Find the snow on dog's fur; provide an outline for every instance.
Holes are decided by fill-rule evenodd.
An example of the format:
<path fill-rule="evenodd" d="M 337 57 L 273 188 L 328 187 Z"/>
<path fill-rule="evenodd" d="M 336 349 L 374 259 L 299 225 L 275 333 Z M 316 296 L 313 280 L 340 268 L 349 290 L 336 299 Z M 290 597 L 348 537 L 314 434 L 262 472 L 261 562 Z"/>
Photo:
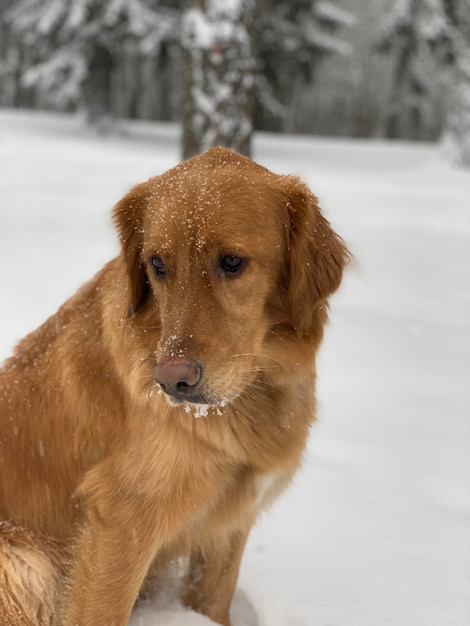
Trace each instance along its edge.
<path fill-rule="evenodd" d="M 283 490 L 298 467 L 315 411 L 315 357 L 327 318 L 327 299 L 338 288 L 349 252 L 321 214 L 315 196 L 295 177 L 274 175 L 251 160 L 218 147 L 134 188 L 115 206 L 114 217 L 122 245 L 121 255 L 109 263 L 47 322 L 23 340 L 0 372 L 0 620 L 12 626 L 126 624 L 137 596 L 171 560 L 186 555 L 188 566 L 184 596 L 185 603 L 225 626 L 246 538 L 257 514 Z"/>

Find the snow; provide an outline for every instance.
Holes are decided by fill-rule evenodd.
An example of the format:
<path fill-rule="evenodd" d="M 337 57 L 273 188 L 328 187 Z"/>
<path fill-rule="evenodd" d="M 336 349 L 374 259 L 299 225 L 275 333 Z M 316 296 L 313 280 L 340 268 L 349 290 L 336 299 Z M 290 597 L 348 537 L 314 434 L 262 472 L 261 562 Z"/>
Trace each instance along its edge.
<path fill-rule="evenodd" d="M 352 48 L 350 44 L 336 37 L 321 31 L 312 23 L 306 23 L 303 30 L 307 41 L 323 51 L 331 53 L 337 53 L 346 56 L 352 54 Z"/>
<path fill-rule="evenodd" d="M 210 405 L 198 405 L 194 406 L 186 405 L 185 408 L 185 412 L 193 415 L 195 419 L 202 417 L 208 417 L 209 411 L 215 414 L 217 407 L 212 408 Z M 223 415 L 219 408 L 219 415 Z"/>
<path fill-rule="evenodd" d="M 87 69 L 82 47 L 78 45 L 73 45 L 61 49 L 49 59 L 43 62 L 32 66 L 23 73 L 21 81 L 23 86 L 27 87 L 39 85 L 43 93 L 54 94 L 54 99 L 57 106 L 65 108 L 70 104 L 75 103 L 80 96 L 83 82 L 87 76 Z"/>
<path fill-rule="evenodd" d="M 357 22 L 357 18 L 353 13 L 327 1 L 314 2 L 313 10 L 316 18 L 322 21 L 333 24 L 343 26 L 354 26 Z"/>
<path fill-rule="evenodd" d="M 284 496 L 259 520 L 246 549 L 233 608 L 233 626 L 469 626 L 470 615 L 470 176 L 445 164 L 435 146 L 258 135 L 255 142 L 254 158 L 276 172 L 300 174 L 318 195 L 327 216 L 355 253 L 355 261 L 332 303 L 331 320 L 319 358 L 319 420 L 312 431 L 303 467 Z M 111 207 L 130 186 L 177 163 L 179 129 L 169 125 L 125 124 L 116 136 L 102 139 L 83 129 L 77 119 L 0 110 L 0 308 L 0 359 L 8 355 L 14 343 L 51 313 L 118 250 L 110 218 Z M 180 607 L 170 589 L 134 614 L 130 626 L 209 626 L 210 620 Z"/>
<path fill-rule="evenodd" d="M 196 7 L 188 9 L 184 14 L 184 24 L 183 28 L 184 44 L 187 48 L 195 47 L 208 51 L 218 44 L 233 40 L 245 45 L 248 41 L 245 28 L 239 20 L 239 16 L 243 11 L 243 3 L 238 0 L 233 0 L 229 3 L 213 0 L 204 11 Z"/>
<path fill-rule="evenodd" d="M 51 34 L 63 18 L 64 8 L 62 0 L 52 0 L 41 15 L 37 25 L 38 32 L 46 36 Z"/>

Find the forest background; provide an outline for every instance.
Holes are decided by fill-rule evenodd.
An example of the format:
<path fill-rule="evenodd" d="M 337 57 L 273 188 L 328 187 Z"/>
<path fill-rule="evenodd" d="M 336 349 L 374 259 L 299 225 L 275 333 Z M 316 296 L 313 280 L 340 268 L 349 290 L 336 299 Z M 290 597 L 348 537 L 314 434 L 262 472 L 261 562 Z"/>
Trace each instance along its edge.
<path fill-rule="evenodd" d="M 0 106 L 83 113 L 85 120 L 103 132 L 111 132 L 120 118 L 183 122 L 183 156 L 190 156 L 215 143 L 224 144 L 249 154 L 253 129 L 320 135 L 429 141 L 441 140 L 448 158 L 459 165 L 470 166 L 470 0 L 4 0 L 0 0 Z"/>

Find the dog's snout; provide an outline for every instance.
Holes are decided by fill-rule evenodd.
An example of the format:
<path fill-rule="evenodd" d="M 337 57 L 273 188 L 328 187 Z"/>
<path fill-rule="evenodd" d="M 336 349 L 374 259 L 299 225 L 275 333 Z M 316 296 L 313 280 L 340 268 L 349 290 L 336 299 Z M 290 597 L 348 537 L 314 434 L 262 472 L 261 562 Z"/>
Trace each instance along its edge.
<path fill-rule="evenodd" d="M 154 378 L 166 394 L 183 398 L 189 394 L 193 393 L 201 378 L 202 368 L 200 364 L 193 360 L 185 357 L 180 357 L 176 358 L 164 358 L 158 362 L 154 372 Z"/>

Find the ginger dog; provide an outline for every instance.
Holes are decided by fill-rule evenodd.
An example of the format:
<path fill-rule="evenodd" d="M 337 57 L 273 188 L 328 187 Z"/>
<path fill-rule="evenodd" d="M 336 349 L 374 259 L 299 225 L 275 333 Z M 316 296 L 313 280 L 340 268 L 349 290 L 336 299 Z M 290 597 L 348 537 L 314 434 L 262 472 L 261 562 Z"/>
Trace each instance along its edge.
<path fill-rule="evenodd" d="M 215 148 L 133 188 L 113 209 L 122 251 L 39 328 L 24 339 L 0 372 L 0 624 L 7 626 L 125 626 L 137 597 L 174 558 L 187 557 L 183 602 L 224 626 L 230 626 L 229 608 L 246 539 L 256 516 L 285 488 L 298 468 L 315 412 L 315 358 L 327 319 L 328 298 L 339 286 L 349 252 L 321 214 L 315 196 L 295 177 L 278 175 L 227 149 Z"/>

